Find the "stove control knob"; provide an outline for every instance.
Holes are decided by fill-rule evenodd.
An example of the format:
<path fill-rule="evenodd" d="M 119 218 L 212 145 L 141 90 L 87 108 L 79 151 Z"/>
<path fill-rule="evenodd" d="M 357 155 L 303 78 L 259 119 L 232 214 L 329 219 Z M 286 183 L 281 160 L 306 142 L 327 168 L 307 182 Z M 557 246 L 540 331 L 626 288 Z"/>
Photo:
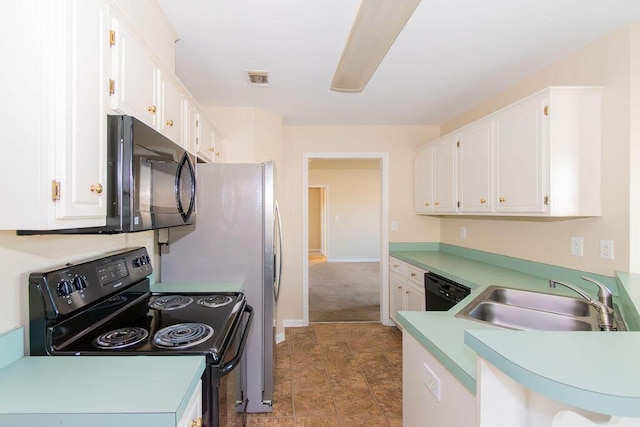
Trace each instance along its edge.
<path fill-rule="evenodd" d="M 72 282 L 68 280 L 63 279 L 58 283 L 57 290 L 59 295 L 62 296 L 66 296 L 71 294 L 74 290 L 74 288 Z"/>
<path fill-rule="evenodd" d="M 145 255 L 145 259 L 147 264 L 150 264 L 151 262 L 151 258 L 147 255 Z"/>
<path fill-rule="evenodd" d="M 84 289 L 88 286 L 88 282 L 86 276 L 76 276 L 74 279 L 73 283 L 76 290 L 80 290 Z"/>
<path fill-rule="evenodd" d="M 133 266 L 135 267 L 139 267 L 141 266 L 141 262 L 140 258 L 134 258 L 132 262 Z"/>

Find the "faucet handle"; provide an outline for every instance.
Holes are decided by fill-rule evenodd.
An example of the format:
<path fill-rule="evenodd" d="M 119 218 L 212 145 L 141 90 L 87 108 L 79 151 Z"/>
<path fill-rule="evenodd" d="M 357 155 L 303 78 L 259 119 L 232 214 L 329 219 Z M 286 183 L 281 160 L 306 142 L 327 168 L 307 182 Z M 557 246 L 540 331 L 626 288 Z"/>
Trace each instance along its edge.
<path fill-rule="evenodd" d="M 587 276 L 582 276 L 581 278 L 586 281 L 588 281 L 594 284 L 599 287 L 598 294 L 598 298 L 600 302 L 606 305 L 609 309 L 613 309 L 612 293 L 610 289 L 606 286 L 600 282 L 594 279 Z"/>

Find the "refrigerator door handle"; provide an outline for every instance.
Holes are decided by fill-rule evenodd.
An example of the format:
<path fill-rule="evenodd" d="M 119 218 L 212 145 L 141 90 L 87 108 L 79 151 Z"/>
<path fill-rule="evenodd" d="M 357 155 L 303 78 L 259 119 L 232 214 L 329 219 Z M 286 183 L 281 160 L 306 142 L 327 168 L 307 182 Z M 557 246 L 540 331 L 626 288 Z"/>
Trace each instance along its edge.
<path fill-rule="evenodd" d="M 276 223 L 273 225 L 277 226 L 277 246 L 274 251 L 274 267 L 277 261 L 277 270 L 274 270 L 274 293 L 275 301 L 277 302 L 279 297 L 281 277 L 282 275 L 282 252 L 283 248 L 282 227 L 280 212 L 277 200 L 275 202 L 275 210 Z"/>

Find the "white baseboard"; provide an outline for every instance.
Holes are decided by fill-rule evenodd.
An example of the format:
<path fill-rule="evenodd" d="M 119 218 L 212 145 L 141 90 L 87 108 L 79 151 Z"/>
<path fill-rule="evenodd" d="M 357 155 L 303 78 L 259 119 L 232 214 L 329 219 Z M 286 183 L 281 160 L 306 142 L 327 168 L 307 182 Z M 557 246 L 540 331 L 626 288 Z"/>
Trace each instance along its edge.
<path fill-rule="evenodd" d="M 318 254 L 322 254 L 322 252 L 320 248 L 316 249 L 309 249 L 309 254 L 317 255 Z"/>
<path fill-rule="evenodd" d="M 364 258 L 344 259 L 340 259 L 331 258 L 327 259 L 327 262 L 345 263 L 366 262 L 380 262 L 380 258 Z"/>
<path fill-rule="evenodd" d="M 276 337 L 276 344 L 278 344 L 285 341 L 285 336 L 284 332 L 282 333 L 277 333 L 275 339 Z"/>
<path fill-rule="evenodd" d="M 285 329 L 289 327 L 303 327 L 308 326 L 304 321 L 303 319 L 284 319 L 283 322 L 283 326 Z M 279 343 L 285 341 L 286 337 L 285 336 L 285 332 L 281 332 L 283 333 L 277 333 L 276 336 L 276 343 Z"/>

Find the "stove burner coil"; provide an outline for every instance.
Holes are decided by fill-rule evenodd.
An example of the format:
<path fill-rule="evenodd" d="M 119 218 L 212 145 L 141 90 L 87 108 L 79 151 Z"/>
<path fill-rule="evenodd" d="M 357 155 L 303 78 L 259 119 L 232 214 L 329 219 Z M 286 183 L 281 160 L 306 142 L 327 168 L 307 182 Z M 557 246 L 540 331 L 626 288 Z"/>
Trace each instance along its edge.
<path fill-rule="evenodd" d="M 94 341 L 94 345 L 99 348 L 110 349 L 115 349 L 129 347 L 139 343 L 147 338 L 148 333 L 145 329 L 137 327 L 127 327 L 110 331 L 99 336 Z"/>
<path fill-rule="evenodd" d="M 149 303 L 149 307 L 153 309 L 160 310 L 174 310 L 186 307 L 194 301 L 191 297 L 179 295 L 164 295 L 156 298 Z"/>
<path fill-rule="evenodd" d="M 163 328 L 156 333 L 153 339 L 155 345 L 162 348 L 181 349 L 192 347 L 207 340 L 214 334 L 213 328 L 205 324 L 197 323 L 179 323 Z"/>
<path fill-rule="evenodd" d="M 212 308 L 221 307 L 226 305 L 232 302 L 234 300 L 230 296 L 220 295 L 214 295 L 202 298 L 197 300 L 197 304 L 201 306 Z"/>

